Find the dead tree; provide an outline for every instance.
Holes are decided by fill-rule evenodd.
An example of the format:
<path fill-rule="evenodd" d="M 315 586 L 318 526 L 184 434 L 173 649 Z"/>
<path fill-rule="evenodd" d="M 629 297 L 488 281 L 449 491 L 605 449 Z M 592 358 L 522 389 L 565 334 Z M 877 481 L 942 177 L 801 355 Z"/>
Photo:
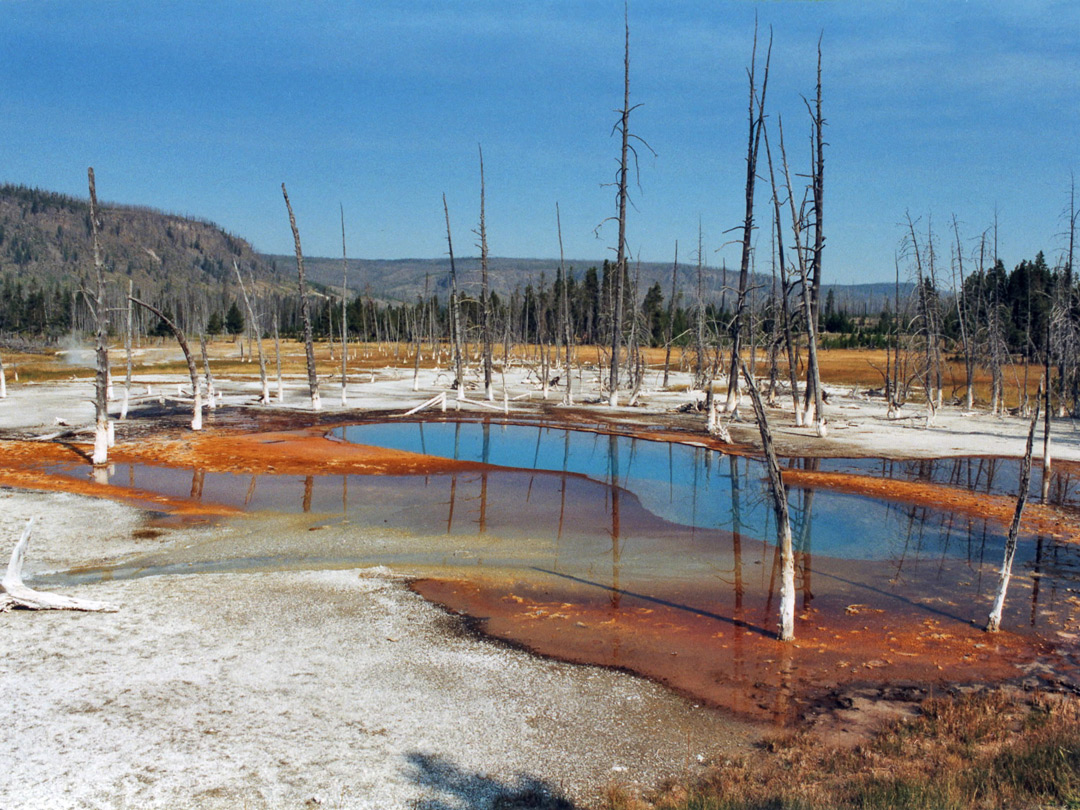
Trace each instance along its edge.
<path fill-rule="evenodd" d="M 695 311 L 695 363 L 694 388 L 700 390 L 708 389 L 706 397 L 706 405 L 711 408 L 712 400 L 712 389 L 706 354 L 706 307 L 704 289 L 704 251 L 702 225 L 699 217 L 699 227 L 697 253 Z"/>
<path fill-rule="evenodd" d="M 287 207 L 290 225 L 293 234 L 298 273 L 298 287 L 300 302 L 300 310 L 303 328 L 311 406 L 313 410 L 319 410 L 321 406 L 314 353 L 312 331 L 300 237 L 294 215 L 284 183 L 282 183 L 282 192 Z"/>
<path fill-rule="evenodd" d="M 746 311 L 754 224 L 754 199 L 757 171 L 757 162 L 764 117 L 763 113 L 767 89 L 772 43 L 771 33 L 764 69 L 760 98 L 757 93 L 756 78 L 756 61 L 757 31 L 755 23 L 751 63 L 748 73 L 749 83 L 749 110 L 748 114 L 749 130 L 746 162 L 745 209 L 742 231 L 742 243 L 738 292 L 735 312 L 731 324 L 732 357 L 728 377 L 728 389 L 724 410 L 732 413 L 737 407 L 739 394 L 739 368 Z"/>
<path fill-rule="evenodd" d="M 956 258 L 959 277 L 959 283 L 955 300 L 956 305 L 965 365 L 965 410 L 971 410 L 974 405 L 974 351 L 972 338 L 969 334 L 968 324 L 969 308 L 966 296 L 963 262 L 963 255 L 957 219 L 954 213 L 953 218 L 953 226 L 956 243 Z"/>
<path fill-rule="evenodd" d="M 455 261 L 453 252 L 450 223 L 445 193 L 443 193 L 444 212 L 446 221 L 448 248 L 451 271 L 451 292 L 450 297 L 451 335 L 453 350 L 453 360 L 455 368 L 457 393 L 457 400 L 465 400 L 464 360 L 463 356 L 462 333 Z"/>
<path fill-rule="evenodd" d="M 629 37 L 628 10 L 624 7 L 624 28 L 625 34 L 624 57 L 624 103 L 614 129 L 620 133 L 621 141 L 620 163 L 617 178 L 617 201 L 618 241 L 616 250 L 615 283 L 615 298 L 613 302 L 609 386 L 609 406 L 615 407 L 618 403 L 619 360 L 623 314 L 624 278 L 626 274 L 626 223 L 628 167 L 628 157 L 630 150 L 629 117 L 632 109 L 629 104 Z"/>
<path fill-rule="evenodd" d="M 822 112 L 822 62 L 821 39 L 819 38 L 817 52 L 816 104 L 811 113 L 813 128 L 814 167 L 812 173 L 812 199 L 814 238 L 810 266 L 810 275 L 812 279 L 812 293 L 810 297 L 811 311 L 808 316 L 814 325 L 813 338 L 816 343 L 816 327 L 818 320 L 822 274 L 822 257 L 825 240 L 823 228 L 824 154 L 823 128 L 825 123 Z M 815 412 L 813 417 L 807 416 L 806 422 L 815 421 L 819 436 L 824 436 L 825 422 L 821 415 L 822 395 L 816 344 L 808 358 L 806 402 L 808 411 L 812 398 Z"/>
<path fill-rule="evenodd" d="M 910 213 L 906 213 L 906 222 L 909 234 L 908 249 L 915 261 L 917 277 L 917 291 L 920 314 L 924 336 L 924 368 L 923 379 L 927 412 L 926 423 L 927 427 L 933 424 L 936 401 L 934 386 L 934 348 L 936 338 L 930 300 L 932 285 L 925 276 L 921 250 Z"/>
<path fill-rule="evenodd" d="M 110 603 L 74 598 L 32 589 L 25 585 L 22 578 L 22 570 L 35 518 L 30 518 L 14 548 L 5 574 L 0 583 L 0 613 L 19 608 L 34 610 L 67 610 L 97 612 L 116 612 L 120 608 Z"/>
<path fill-rule="evenodd" d="M 216 395 L 213 375 L 211 370 L 205 335 L 200 334 L 200 350 L 206 382 L 207 394 L 207 407 L 211 410 L 216 410 Z"/>
<path fill-rule="evenodd" d="M 126 419 L 129 406 L 132 382 L 133 364 L 132 352 L 133 320 L 132 305 L 129 299 L 126 308 L 125 341 L 125 353 L 126 369 L 124 395 L 121 411 L 120 420 Z M 128 296 L 133 295 L 133 281 L 129 278 L 129 285 Z"/>
<path fill-rule="evenodd" d="M 1018 495 L 1013 518 L 1008 534 L 997 592 L 986 628 L 987 632 L 999 632 L 1006 593 L 1010 579 L 1017 546 L 1018 534 L 1024 508 L 1027 500 L 1029 488 L 1034 437 L 1037 426 L 1045 379 L 1040 384 L 1033 415 L 1031 419 L 1026 445 L 1025 454 L 1022 460 Z"/>
<path fill-rule="evenodd" d="M 780 314 L 787 360 L 789 381 L 793 402 L 793 407 L 796 427 L 803 425 L 803 416 L 799 398 L 798 387 L 797 368 L 789 307 L 790 283 L 785 258 L 781 219 L 781 206 L 768 137 L 767 127 L 763 131 L 771 185 L 776 235 L 776 255 L 779 266 L 781 286 L 780 305 Z M 788 205 L 794 204 L 789 195 Z"/>
<path fill-rule="evenodd" d="M 196 364 L 183 331 L 159 309 L 147 303 L 133 297 L 129 300 L 158 316 L 165 325 L 172 332 L 184 354 L 188 366 L 194 401 L 191 427 L 193 431 L 202 430 L 202 401 L 201 388 Z"/>
<path fill-rule="evenodd" d="M 259 365 L 261 389 L 260 402 L 265 405 L 270 402 L 269 387 L 264 352 L 263 353 L 261 327 L 257 318 L 242 278 L 238 263 L 234 259 L 233 264 L 248 314 L 249 322 L 255 334 Z"/>
<path fill-rule="evenodd" d="M 492 384 L 492 350 L 490 300 L 488 270 L 488 248 L 486 234 L 485 195 L 485 184 L 482 148 L 478 146 L 480 166 L 480 215 L 478 236 L 480 240 L 481 258 L 481 298 L 480 305 L 482 360 L 482 369 L 485 397 L 489 402 L 494 400 Z"/>
<path fill-rule="evenodd" d="M 566 391 L 564 397 L 564 404 L 573 405 L 571 366 L 572 332 L 569 292 L 569 280 L 566 273 L 561 228 L 561 219 L 558 201 L 556 203 L 557 229 L 560 253 L 560 270 L 562 281 L 560 309 L 565 345 L 565 359 L 563 367 L 563 372 L 566 383 Z"/>
<path fill-rule="evenodd" d="M 275 312 L 274 323 L 274 345 L 275 351 L 276 373 L 277 400 L 279 404 L 284 402 L 284 391 L 280 345 L 278 320 L 278 316 Z"/>
<path fill-rule="evenodd" d="M 746 365 L 740 358 L 739 365 L 751 399 L 763 446 L 771 496 L 777 528 L 777 542 L 780 551 L 782 577 L 781 584 L 780 617 L 778 635 L 780 641 L 792 641 L 794 637 L 794 611 L 796 599 L 794 581 L 794 553 L 786 491 L 763 404 L 753 378 Z"/>
<path fill-rule="evenodd" d="M 1044 369 L 1043 378 L 1045 382 L 1044 400 L 1043 404 L 1044 412 L 1044 425 L 1041 488 L 1041 500 L 1044 504 L 1048 503 L 1051 478 L 1051 418 L 1052 414 L 1051 401 L 1052 386 L 1051 381 L 1050 324 L 1047 322 L 1046 333 L 1046 345 L 1044 353 Z"/>
<path fill-rule="evenodd" d="M 793 233 L 795 241 L 795 252 L 802 296 L 802 305 L 807 327 L 808 369 L 807 388 L 808 396 L 804 418 L 804 424 L 814 423 L 818 437 L 825 437 L 827 429 L 823 409 L 823 392 L 821 387 L 817 351 L 817 325 L 807 264 L 807 254 L 802 241 L 802 235 L 805 225 L 805 219 L 801 212 L 796 210 L 792 188 L 783 135 L 782 121 L 778 118 L 778 125 L 782 162 L 784 171 L 786 190 L 791 209 Z M 811 409 L 810 395 L 813 399 Z"/>
<path fill-rule="evenodd" d="M 672 282 L 668 305 L 667 320 L 665 334 L 665 353 L 664 370 L 662 386 L 665 390 L 668 386 L 671 353 L 673 338 L 673 330 L 675 311 L 675 305 L 677 293 L 678 255 L 678 243 L 676 239 L 674 250 L 674 257 L 672 271 Z"/>
<path fill-rule="evenodd" d="M 343 212 L 343 205 L 339 204 L 341 220 L 343 259 L 343 272 L 341 314 L 341 334 L 342 338 L 341 353 L 341 404 L 344 408 L 347 404 L 347 371 L 348 339 L 347 316 L 347 283 L 348 271 L 344 217 Z"/>
<path fill-rule="evenodd" d="M 107 397 L 109 368 L 107 341 L 108 326 L 104 269 L 99 240 L 98 206 L 97 202 L 94 170 L 90 167 L 88 173 L 93 254 L 97 285 L 96 298 L 93 310 L 96 327 L 95 421 L 95 437 L 92 461 L 95 467 L 107 464 L 109 443 L 108 426 Z"/>

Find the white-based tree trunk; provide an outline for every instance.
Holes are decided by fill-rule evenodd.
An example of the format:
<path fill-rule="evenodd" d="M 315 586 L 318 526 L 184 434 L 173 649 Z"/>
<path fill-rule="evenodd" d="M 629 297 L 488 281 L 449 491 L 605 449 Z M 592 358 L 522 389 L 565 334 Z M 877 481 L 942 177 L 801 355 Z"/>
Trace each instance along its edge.
<path fill-rule="evenodd" d="M 206 342 L 205 335 L 200 335 L 200 348 L 206 382 L 207 394 L 207 407 L 211 410 L 216 409 L 217 403 L 213 376 L 211 370 Z"/>
<path fill-rule="evenodd" d="M 1043 388 L 1041 382 L 1028 434 L 1025 453 L 1022 462 L 1018 496 L 1013 518 L 1007 538 L 1004 557 L 1000 575 L 998 589 L 986 628 L 987 632 L 999 632 L 1007 590 L 1011 577 L 1011 571 L 1017 547 L 1019 529 L 1029 490 L 1034 437 L 1038 420 Z"/>
<path fill-rule="evenodd" d="M 321 404 L 314 353 L 312 331 L 306 285 L 302 250 L 298 229 L 286 188 L 282 182 L 282 191 L 287 208 L 294 241 L 298 272 L 298 288 L 300 299 L 300 309 L 304 338 L 311 406 L 313 410 L 317 411 L 321 409 Z"/>
<path fill-rule="evenodd" d="M 92 458 L 93 465 L 98 466 L 108 463 L 108 451 L 109 447 L 108 432 L 108 419 L 98 419 L 95 424 L 95 433 L 94 448 Z"/>
<path fill-rule="evenodd" d="M 109 374 L 108 367 L 106 299 L 104 271 L 98 235 L 98 215 L 94 169 L 91 166 L 88 170 L 88 180 L 90 200 L 90 214 L 94 262 L 97 281 L 97 292 L 93 309 L 96 327 L 95 419 L 95 440 L 92 462 L 96 467 L 107 463 L 109 448 L 107 422 L 108 380 Z"/>
<path fill-rule="evenodd" d="M 779 639 L 784 642 L 794 640 L 794 618 L 795 600 L 793 544 L 786 493 L 767 418 L 756 385 L 745 364 L 740 361 L 740 368 L 747 385 L 758 425 L 766 458 L 766 464 L 769 475 L 769 484 L 777 526 L 777 541 L 781 554 L 781 570 L 782 576 L 780 606 Z"/>
<path fill-rule="evenodd" d="M 261 326 L 257 318 L 243 281 L 238 263 L 235 259 L 233 265 L 241 290 L 251 327 L 255 335 L 255 340 L 257 348 L 259 362 L 261 387 L 260 402 L 266 406 L 270 403 L 269 387 L 266 370 L 265 358 L 262 346 L 262 335 Z"/>

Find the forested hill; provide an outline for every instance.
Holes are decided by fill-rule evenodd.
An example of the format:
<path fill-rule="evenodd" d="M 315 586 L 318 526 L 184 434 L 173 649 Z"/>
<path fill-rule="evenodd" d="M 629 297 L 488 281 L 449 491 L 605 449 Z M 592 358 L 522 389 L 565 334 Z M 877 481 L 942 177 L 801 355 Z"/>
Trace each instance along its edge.
<path fill-rule="evenodd" d="M 263 284 L 276 282 L 271 268 L 244 239 L 228 233 L 213 223 L 142 208 L 102 203 L 99 207 L 100 241 L 109 284 L 126 294 L 128 278 L 142 297 L 167 305 L 174 300 L 193 300 L 193 295 L 208 301 L 230 300 L 238 295 L 233 268 L 234 259 Z M 0 295 L 45 302 L 22 315 L 39 321 L 33 324 L 7 323 L 0 330 L 17 331 L 26 326 L 43 333 L 70 329 L 71 310 L 68 302 L 84 280 L 94 277 L 89 200 L 21 186 L 3 184 L 0 188 Z"/>

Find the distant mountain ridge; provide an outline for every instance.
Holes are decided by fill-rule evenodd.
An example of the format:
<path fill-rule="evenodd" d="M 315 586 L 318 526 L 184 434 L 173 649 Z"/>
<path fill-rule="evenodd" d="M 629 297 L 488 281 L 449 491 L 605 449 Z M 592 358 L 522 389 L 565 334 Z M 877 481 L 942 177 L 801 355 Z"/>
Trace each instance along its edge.
<path fill-rule="evenodd" d="M 448 259 L 348 259 L 350 295 L 360 292 L 382 301 L 411 303 L 426 293 L 445 299 L 450 290 L 450 263 Z M 495 294 L 504 297 L 531 284 L 536 289 L 542 281 L 550 287 L 555 281 L 559 266 L 559 259 L 489 257 L 489 283 Z M 891 309 L 896 291 L 892 283 L 823 286 L 823 297 L 833 290 L 837 307 L 855 314 L 878 314 L 887 301 Z M 738 281 L 738 268 L 706 267 L 703 271 L 703 290 L 706 301 L 734 303 Z M 308 280 L 334 291 L 340 291 L 342 282 L 342 258 L 304 257 L 305 271 Z M 672 263 L 644 263 L 630 265 L 630 275 L 640 272 L 639 297 L 643 297 L 650 286 L 659 283 L 666 301 L 671 289 Z M 467 294 L 478 294 L 481 284 L 480 257 L 454 257 L 459 287 Z M 697 264 L 679 262 L 678 285 L 680 300 L 684 306 L 697 293 Z M 295 255 L 263 254 L 261 258 L 280 273 L 295 273 Z M 590 267 L 602 268 L 603 260 L 565 260 L 565 267 L 579 282 Z M 768 295 L 773 282 L 770 275 L 753 274 L 751 282 L 758 301 Z M 903 282 L 900 286 L 901 302 L 909 295 L 914 286 Z"/>

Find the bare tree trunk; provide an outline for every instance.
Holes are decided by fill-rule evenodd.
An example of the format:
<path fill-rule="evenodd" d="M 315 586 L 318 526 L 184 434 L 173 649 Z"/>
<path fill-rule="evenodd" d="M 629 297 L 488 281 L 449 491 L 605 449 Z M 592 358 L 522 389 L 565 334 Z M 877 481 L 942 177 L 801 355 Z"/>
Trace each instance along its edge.
<path fill-rule="evenodd" d="M 964 282 L 963 257 L 957 219 L 954 213 L 953 218 L 954 233 L 956 238 L 957 264 L 959 275 L 959 285 L 956 300 L 957 311 L 965 363 L 965 410 L 970 411 L 974 405 L 974 354 L 971 337 L 969 336 L 967 327 L 968 311 L 965 295 Z"/>
<path fill-rule="evenodd" d="M 339 205 L 341 216 L 343 259 L 342 303 L 341 316 L 341 332 L 342 340 L 341 351 L 342 355 L 341 362 L 341 404 L 343 408 L 347 405 L 347 370 L 348 340 L 347 317 L 347 300 L 348 288 L 347 283 L 348 271 L 343 206 Z"/>
<path fill-rule="evenodd" d="M 804 416 L 804 424 L 814 423 L 818 437 L 825 437 L 827 429 L 823 409 L 823 401 L 817 354 L 817 326 L 806 262 L 806 255 L 802 242 L 802 219 L 795 208 L 783 134 L 782 121 L 778 121 L 782 161 L 788 198 L 791 203 L 791 207 L 797 264 L 799 270 L 804 314 L 806 318 L 808 343 L 807 386 L 808 394 L 813 396 L 812 413 L 808 403 L 807 411 Z"/>
<path fill-rule="evenodd" d="M 453 252 L 448 208 L 444 192 L 443 197 L 445 219 L 446 219 L 448 247 L 451 268 L 450 325 L 452 335 L 453 359 L 455 369 L 458 400 L 465 400 L 464 362 L 459 300 L 458 295 L 456 269 Z"/>
<path fill-rule="evenodd" d="M 789 309 L 790 286 L 784 252 L 781 221 L 781 204 L 779 198 L 767 129 L 763 127 L 774 209 L 777 256 L 780 271 L 781 289 L 781 314 L 789 381 L 793 402 L 794 417 L 796 426 L 803 426 L 803 415 L 798 392 L 798 377 Z M 794 203 L 789 197 L 788 204 L 794 207 Z"/>
<path fill-rule="evenodd" d="M 206 342 L 205 335 L 200 335 L 200 347 L 201 357 L 203 364 L 207 387 L 207 405 L 210 410 L 216 410 L 216 395 L 213 376 L 210 365 Z"/>
<path fill-rule="evenodd" d="M 1011 572 L 1017 546 L 1018 534 L 1023 511 L 1028 495 L 1029 488 L 1034 437 L 1038 421 L 1043 385 L 1041 382 L 1033 416 L 1030 422 L 1025 452 L 1022 462 L 1018 496 L 1013 518 L 1008 534 L 997 594 L 986 627 L 987 632 L 999 632 L 1006 593 L 1011 576 Z"/>
<path fill-rule="evenodd" d="M 662 386 L 665 390 L 669 384 L 669 376 L 671 352 L 673 339 L 673 325 L 675 310 L 675 302 L 677 291 L 678 251 L 678 244 L 677 239 L 675 242 L 671 290 L 669 298 L 665 336 L 665 353 L 664 370 Z"/>
<path fill-rule="evenodd" d="M 573 405 L 571 363 L 572 332 L 569 299 L 569 280 L 566 273 L 561 228 L 561 217 L 558 202 L 556 202 L 557 228 L 560 252 L 560 271 L 562 278 L 561 302 L 560 302 L 562 326 L 564 335 L 565 347 L 565 358 L 563 369 L 566 387 L 563 404 Z"/>
<path fill-rule="evenodd" d="M 133 364 L 132 357 L 132 332 L 133 328 L 132 305 L 129 299 L 126 309 L 125 342 L 125 348 L 126 370 L 124 396 L 121 411 L 121 420 L 126 419 L 129 406 L 132 381 Z M 129 298 L 133 293 L 133 281 L 129 278 Z"/>
<path fill-rule="evenodd" d="M 184 354 L 188 366 L 194 401 L 191 427 L 194 432 L 202 429 L 202 401 L 201 388 L 196 364 L 183 331 L 162 312 L 155 307 L 136 298 L 129 298 L 134 303 L 143 307 L 159 317 L 175 336 Z"/>
<path fill-rule="evenodd" d="M 894 316 L 895 324 L 893 341 L 895 353 L 893 368 L 892 390 L 889 399 L 887 413 L 890 419 L 896 415 L 896 411 L 900 404 L 899 390 L 900 344 L 901 315 L 900 310 L 899 279 L 899 265 L 898 258 L 894 255 L 895 276 L 894 297 Z"/>
<path fill-rule="evenodd" d="M 290 224 L 293 233 L 298 272 L 298 287 L 300 299 L 300 309 L 303 326 L 311 406 L 313 410 L 319 410 L 321 406 L 313 345 L 312 329 L 307 295 L 303 259 L 300 238 L 294 215 L 284 183 L 282 183 L 282 190 L 288 212 Z"/>
<path fill-rule="evenodd" d="M 108 327 L 104 270 L 99 241 L 98 211 L 94 171 L 90 166 L 88 173 L 93 254 L 97 285 L 94 315 L 96 326 L 96 358 L 97 364 L 95 380 L 95 438 L 92 462 L 96 467 L 108 463 L 108 414 L 107 409 L 108 367 L 107 331 Z"/>
<path fill-rule="evenodd" d="M 807 386 L 813 386 L 813 392 L 807 391 L 807 403 L 813 397 L 815 413 L 814 418 L 819 436 L 825 436 L 825 423 L 822 411 L 822 392 L 816 345 L 816 337 L 822 275 L 822 258 L 824 243 L 823 224 L 824 152 L 823 130 L 824 120 L 822 113 L 821 42 L 819 37 L 818 48 L 816 98 L 816 108 L 812 115 L 814 126 L 815 167 L 812 173 L 814 224 L 814 242 L 811 265 L 811 272 L 813 288 L 810 298 L 811 311 L 808 316 L 813 324 L 812 338 L 815 343 L 814 348 L 809 352 Z"/>
<path fill-rule="evenodd" d="M 626 272 L 626 223 L 629 135 L 628 121 L 631 110 L 629 103 L 629 36 L 628 13 L 624 10 L 625 45 L 624 50 L 624 102 L 618 127 L 621 137 L 620 166 L 618 176 L 618 237 L 614 302 L 613 311 L 609 384 L 609 406 L 614 407 L 618 404 L 619 357 L 620 351 L 623 313 L 624 279 Z"/>
<path fill-rule="evenodd" d="M 255 313 L 242 278 L 238 263 L 234 260 L 234 270 L 238 279 L 251 327 L 255 334 L 259 364 L 261 388 L 260 402 L 265 405 L 270 402 L 269 387 L 264 354 L 262 346 L 261 327 Z"/>
<path fill-rule="evenodd" d="M 481 253 L 481 296 L 480 307 L 483 379 L 485 396 L 486 400 L 490 402 L 494 400 L 492 384 L 492 346 L 490 316 L 490 299 L 488 275 L 488 248 L 486 236 L 485 186 L 482 148 L 478 147 L 480 164 L 480 183 L 481 187 L 479 232 Z"/>
<path fill-rule="evenodd" d="M 745 364 L 740 360 L 739 365 L 748 389 L 762 441 L 769 478 L 769 485 L 777 527 L 777 543 L 780 549 L 782 578 L 780 606 L 779 640 L 787 642 L 794 640 L 794 610 L 796 602 L 794 580 L 794 554 L 786 491 L 764 408 L 754 380 Z"/>
<path fill-rule="evenodd" d="M 274 341 L 276 369 L 277 399 L 279 404 L 284 402 L 284 393 L 281 356 L 280 347 L 278 318 L 275 313 L 274 324 Z"/>
<path fill-rule="evenodd" d="M 1044 360 L 1045 399 L 1043 404 L 1044 414 L 1043 459 L 1041 486 L 1041 499 L 1044 504 L 1048 502 L 1051 477 L 1051 397 L 1050 354 L 1049 337 L 1050 331 L 1048 323 L 1047 328 L 1047 343 Z"/>
<path fill-rule="evenodd" d="M 696 273 L 696 289 L 695 306 L 696 310 L 695 327 L 695 372 L 694 387 L 698 389 L 705 389 L 709 375 L 706 368 L 705 325 L 706 307 L 704 297 L 704 252 L 702 226 L 699 217 L 699 226 Z M 707 387 L 706 405 L 711 407 L 712 395 L 712 387 L 710 382 Z"/>
<path fill-rule="evenodd" d="M 0 354 L 0 399 L 7 398 L 6 376 L 6 372 L 3 361 L 2 354 Z"/>
<path fill-rule="evenodd" d="M 35 518 L 30 518 L 14 548 L 5 574 L 0 583 L 0 613 L 16 608 L 36 610 L 65 610 L 103 612 L 115 612 L 120 608 L 109 603 L 73 598 L 31 589 L 23 583 L 22 570 L 28 545 Z"/>
<path fill-rule="evenodd" d="M 906 218 L 910 236 L 910 245 L 915 257 L 918 288 L 917 292 L 924 334 L 924 385 L 926 400 L 927 415 L 926 426 L 932 425 L 935 409 L 935 399 L 933 377 L 933 354 L 934 330 L 929 301 L 929 288 L 924 274 L 920 248 L 910 213 L 906 213 Z"/>
<path fill-rule="evenodd" d="M 757 160 L 764 120 L 763 115 L 771 55 L 771 35 L 765 66 L 761 97 L 757 98 L 756 77 L 756 60 L 757 30 L 755 25 L 751 67 L 748 72 L 750 87 L 748 109 L 748 144 L 746 161 L 745 206 L 738 292 L 735 314 L 731 326 L 732 355 L 728 379 L 728 388 L 724 410 L 730 413 L 737 409 L 739 397 L 739 367 L 741 360 L 743 321 L 746 311 L 754 220 L 753 212 L 757 170 Z"/>

